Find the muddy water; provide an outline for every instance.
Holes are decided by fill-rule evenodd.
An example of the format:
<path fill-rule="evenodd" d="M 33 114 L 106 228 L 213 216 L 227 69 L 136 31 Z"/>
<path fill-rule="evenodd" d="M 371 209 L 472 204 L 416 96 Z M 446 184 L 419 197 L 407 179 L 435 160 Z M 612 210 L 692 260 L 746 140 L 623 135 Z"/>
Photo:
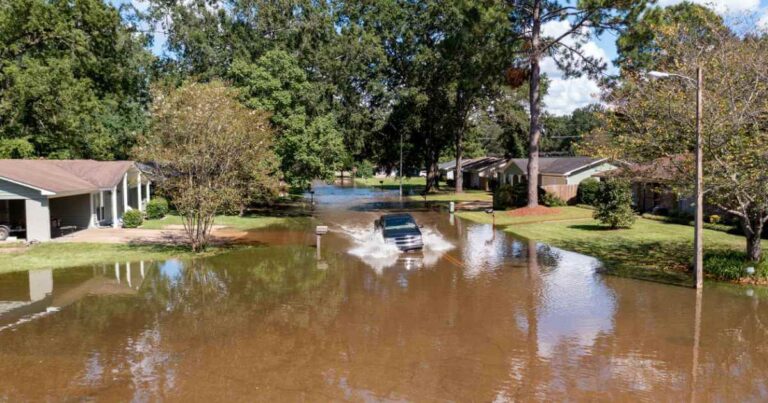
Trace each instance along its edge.
<path fill-rule="evenodd" d="M 318 261 L 312 233 L 291 236 L 295 240 L 196 261 L 120 262 L 54 271 L 42 270 L 0 275 L 0 401 L 76 400 L 195 401 L 396 401 L 621 400 L 674 401 L 688 400 L 761 401 L 768 399 L 768 311 L 760 289 L 708 287 L 700 299 L 689 289 L 598 275 L 594 259 L 532 242 L 519 242 L 488 226 L 450 219 L 446 213 L 410 205 L 419 222 L 432 234 L 432 250 L 393 256 L 349 252 L 373 241 L 361 235 L 380 212 L 371 209 L 394 208 L 397 204 L 369 191 L 318 188 L 317 220 L 331 225 L 331 233 L 324 237 Z"/>

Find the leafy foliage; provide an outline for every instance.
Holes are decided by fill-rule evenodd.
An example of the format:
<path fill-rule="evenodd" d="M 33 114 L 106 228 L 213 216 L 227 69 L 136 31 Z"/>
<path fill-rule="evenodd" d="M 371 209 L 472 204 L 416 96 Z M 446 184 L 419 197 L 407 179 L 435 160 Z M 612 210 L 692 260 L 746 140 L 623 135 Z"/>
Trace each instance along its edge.
<path fill-rule="evenodd" d="M 656 62 L 657 69 L 678 75 L 662 80 L 649 80 L 633 72 L 628 72 L 620 83 L 607 94 L 606 101 L 616 106 L 615 110 L 603 114 L 604 123 L 592 133 L 584 148 L 586 152 L 629 162 L 665 163 L 672 184 L 679 193 L 691 195 L 695 172 L 692 154 L 695 147 L 696 131 L 695 85 L 698 66 L 703 72 L 702 138 L 704 161 L 704 181 L 708 202 L 739 218 L 747 238 L 747 258 L 757 261 L 763 257 L 760 236 L 768 219 L 768 160 L 764 151 L 768 148 L 768 128 L 765 117 L 768 113 L 768 78 L 764 73 L 768 58 L 768 39 L 760 34 L 747 32 L 739 35 L 721 26 L 719 19 L 701 27 L 678 24 L 669 26 L 655 34 L 654 43 L 666 56 Z M 707 35 L 690 35 L 691 29 Z"/>
<path fill-rule="evenodd" d="M 132 30 L 122 19 L 117 9 L 100 0 L 51 1 L 41 0 L 7 0 L 0 3 L 0 154 L 14 158 L 37 156 L 56 158 L 89 158 L 104 159 L 125 158 L 137 135 L 146 125 L 146 106 L 148 102 L 148 75 L 153 58 L 145 48 L 147 37 Z"/>
<path fill-rule="evenodd" d="M 611 178 L 599 183 L 599 190 L 595 206 L 594 217 L 597 220 L 613 229 L 624 228 L 630 228 L 637 218 L 632 208 L 632 192 L 628 181 L 616 178 Z"/>
<path fill-rule="evenodd" d="M 146 215 L 148 219 L 161 219 L 165 217 L 169 211 L 169 206 L 168 201 L 164 198 L 160 197 L 152 198 L 146 206 Z"/>
<path fill-rule="evenodd" d="M 597 202 L 600 190 L 600 182 L 593 178 L 587 178 L 579 184 L 578 189 L 578 196 L 579 202 L 585 204 L 594 206 Z"/>
<path fill-rule="evenodd" d="M 157 168 L 158 186 L 170 197 L 176 209 L 183 218 L 184 227 L 193 251 L 202 251 L 207 247 L 214 218 L 217 213 L 241 207 L 247 201 L 260 195 L 253 192 L 274 188 L 278 185 L 274 173 L 277 169 L 276 158 L 272 150 L 272 133 L 265 113 L 248 109 L 236 100 L 236 91 L 217 81 L 206 84 L 193 83 L 157 96 L 153 111 L 152 131 L 142 142 L 136 154 L 144 160 L 155 161 Z"/>
<path fill-rule="evenodd" d="M 123 228 L 137 228 L 142 225 L 143 221 L 143 215 L 141 211 L 137 210 L 129 210 L 124 213 L 123 218 Z"/>

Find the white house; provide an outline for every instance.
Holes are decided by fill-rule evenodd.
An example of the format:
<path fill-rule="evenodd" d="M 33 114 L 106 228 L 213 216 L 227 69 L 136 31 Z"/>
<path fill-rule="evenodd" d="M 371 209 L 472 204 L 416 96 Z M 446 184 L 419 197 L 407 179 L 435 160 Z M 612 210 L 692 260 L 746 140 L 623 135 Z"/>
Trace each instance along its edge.
<path fill-rule="evenodd" d="M 14 232 L 25 235 L 27 241 L 46 241 L 60 234 L 63 229 L 75 230 L 103 226 L 119 227 L 123 213 L 131 209 L 143 210 L 150 197 L 151 183 L 133 161 L 53 160 L 0 160 L 0 224 L 11 228 Z"/>

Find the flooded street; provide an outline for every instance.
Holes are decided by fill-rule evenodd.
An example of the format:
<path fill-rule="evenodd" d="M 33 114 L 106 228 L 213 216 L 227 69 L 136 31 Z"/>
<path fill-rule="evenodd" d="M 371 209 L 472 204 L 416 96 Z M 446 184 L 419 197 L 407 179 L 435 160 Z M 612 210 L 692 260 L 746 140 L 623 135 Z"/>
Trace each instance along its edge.
<path fill-rule="evenodd" d="M 315 222 L 329 225 L 331 232 L 323 237 L 318 260 L 312 227 L 282 237 L 274 230 L 274 244 L 192 261 L 119 262 L 69 269 L 22 272 L 0 275 L 0 401 L 80 400 L 137 401 L 501 401 L 524 400 L 765 401 L 768 397 L 768 305 L 764 290 L 708 285 L 701 299 L 690 289 L 597 274 L 597 260 L 534 242 L 516 240 L 488 225 L 470 223 L 415 202 L 400 206 L 395 192 L 320 186 L 314 196 L 319 201 Z M 374 220 L 386 211 L 405 206 L 424 227 L 425 251 L 393 254 L 371 234 Z"/>

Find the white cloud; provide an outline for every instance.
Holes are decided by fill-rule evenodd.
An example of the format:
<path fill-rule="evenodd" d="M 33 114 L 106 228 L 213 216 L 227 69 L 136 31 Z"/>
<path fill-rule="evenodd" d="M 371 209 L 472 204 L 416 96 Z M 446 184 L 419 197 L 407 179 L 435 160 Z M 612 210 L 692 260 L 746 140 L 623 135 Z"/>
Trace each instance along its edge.
<path fill-rule="evenodd" d="M 756 11 L 760 6 L 760 0 L 689 0 L 690 2 L 703 5 L 711 9 L 720 14 L 729 14 L 750 11 Z M 684 0 L 660 0 L 657 4 L 661 6 L 667 6 L 682 3 Z"/>
<path fill-rule="evenodd" d="M 599 102 L 600 89 L 595 81 L 585 77 L 567 79 L 558 68 L 553 58 L 548 57 L 541 61 L 541 70 L 550 80 L 548 91 L 543 100 L 547 112 L 556 115 L 568 115 L 575 109 Z M 610 71 L 615 69 L 605 51 L 593 41 L 582 42 L 583 53 L 606 62 Z M 553 21 L 542 26 L 542 35 L 549 37 L 559 37 L 568 31 L 571 26 L 569 21 Z M 573 46 L 577 41 L 572 37 L 567 37 L 562 40 L 566 45 Z"/>
<path fill-rule="evenodd" d="M 768 31 L 768 11 L 766 11 L 766 13 L 758 20 L 757 25 L 759 29 L 766 31 Z"/>
<path fill-rule="evenodd" d="M 568 79 L 556 78 L 551 80 L 547 95 L 544 98 L 546 109 L 549 113 L 556 115 L 565 115 L 569 114 L 575 109 L 599 102 L 600 89 L 596 82 L 585 77 Z"/>

